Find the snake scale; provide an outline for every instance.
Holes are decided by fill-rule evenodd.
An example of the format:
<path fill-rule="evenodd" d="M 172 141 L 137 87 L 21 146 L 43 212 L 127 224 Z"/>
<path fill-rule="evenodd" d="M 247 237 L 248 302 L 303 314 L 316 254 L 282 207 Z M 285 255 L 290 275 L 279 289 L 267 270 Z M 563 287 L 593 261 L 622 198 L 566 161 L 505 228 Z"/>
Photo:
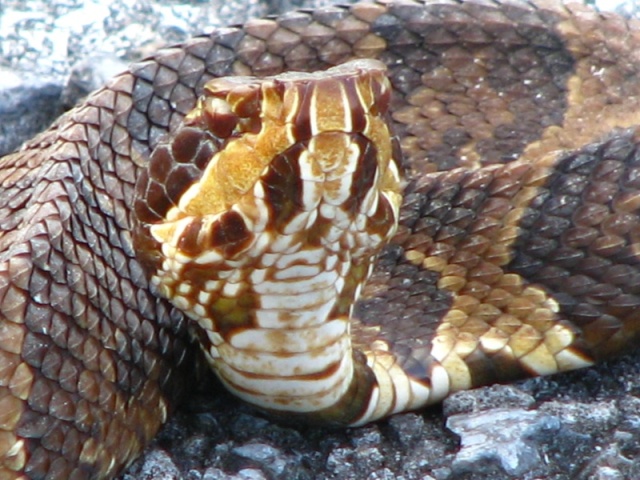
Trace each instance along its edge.
<path fill-rule="evenodd" d="M 130 67 L 0 164 L 0 478 L 65 479 L 112 478 L 139 454 L 168 416 L 200 357 L 190 338 L 197 338 L 224 382 L 258 405 L 253 387 L 265 378 L 277 386 L 267 409 L 336 424 L 356 424 L 435 401 L 461 389 L 582 367 L 629 349 L 639 339 L 640 155 L 637 149 L 640 95 L 640 29 L 630 20 L 552 1 L 444 1 L 428 2 L 392 1 L 297 12 L 219 30 L 164 50 Z M 293 205 L 306 204 L 296 186 L 307 162 L 319 149 L 340 143 L 354 166 L 345 187 L 358 198 L 343 202 L 369 217 L 352 224 L 374 224 L 381 244 L 369 280 L 361 287 L 370 270 L 337 251 L 328 263 L 349 274 L 322 277 L 326 284 L 341 284 L 350 300 L 361 294 L 354 308 L 341 297 L 324 313 L 342 327 L 339 344 L 353 345 L 354 353 L 315 370 L 275 360 L 303 356 L 290 332 L 242 336 L 248 323 L 308 319 L 307 312 L 261 318 L 255 296 L 240 296 L 238 286 L 210 286 L 194 304 L 181 299 L 195 293 L 178 282 L 163 290 L 156 241 L 179 238 L 163 255 L 190 252 L 205 239 L 215 249 L 205 260 L 214 264 L 219 253 L 245 252 L 248 222 L 237 208 L 218 216 L 205 236 L 203 226 L 149 227 L 147 219 L 180 219 L 170 207 L 197 204 L 197 194 L 219 187 L 200 180 L 208 175 L 207 163 L 229 136 L 258 133 L 267 120 L 254 114 L 289 87 L 309 80 L 321 90 L 325 75 L 281 77 L 268 87 L 256 80 L 207 82 L 218 77 L 278 75 L 288 71 L 321 71 L 357 58 L 377 59 L 366 81 L 350 79 L 351 70 L 338 69 L 344 103 L 326 108 L 294 96 L 295 112 L 310 112 L 311 120 L 268 131 L 267 140 L 287 137 L 286 151 L 258 169 L 260 188 L 252 187 L 284 235 L 297 234 Z M 345 386 L 316 412 L 284 399 L 277 376 L 229 366 L 238 356 L 216 363 L 227 343 L 237 345 L 246 338 L 252 355 L 265 359 L 255 339 L 272 347 L 274 365 L 300 389 L 313 388 L 337 374 Z M 345 132 L 323 132 L 322 117 L 342 108 Z M 302 234 L 311 244 L 332 236 L 332 226 L 309 222 L 316 230 Z M 285 250 L 284 262 L 295 263 L 282 238 L 269 237 L 261 242 Z M 341 218 L 340 207 L 318 209 L 318 218 Z M 238 102 L 206 96 L 240 89 Z M 374 183 L 387 191 L 373 202 L 366 194 Z M 317 277 L 310 249 L 300 263 Z M 318 348 L 308 355 L 321 364 L 326 350 Z M 209 321 L 201 315 L 205 306 L 220 316 Z M 234 383 L 223 373 L 227 369 L 247 383 Z M 391 135 L 380 119 L 388 108 Z M 396 211 L 392 200 L 402 186 L 402 199 Z M 189 278 L 209 286 L 201 276 L 203 268 Z M 296 303 L 296 296 L 288 291 L 286 301 Z M 398 227 L 385 223 L 397 215 Z M 377 163 L 380 151 L 391 155 Z"/>

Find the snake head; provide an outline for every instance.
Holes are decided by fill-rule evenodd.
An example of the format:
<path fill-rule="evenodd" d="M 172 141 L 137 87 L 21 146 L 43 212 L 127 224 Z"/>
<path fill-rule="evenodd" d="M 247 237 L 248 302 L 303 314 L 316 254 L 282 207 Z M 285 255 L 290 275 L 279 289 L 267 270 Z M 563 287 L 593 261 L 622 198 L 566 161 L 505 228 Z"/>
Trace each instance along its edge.
<path fill-rule="evenodd" d="M 269 231 L 287 235 L 303 228 L 319 239 L 329 227 L 318 221 L 314 212 L 322 202 L 341 207 L 352 217 L 374 202 L 378 192 L 384 192 L 396 212 L 369 216 L 369 227 L 381 237 L 389 237 L 400 200 L 399 172 L 400 153 L 387 121 L 391 90 L 384 65 L 374 60 L 356 60 L 323 72 L 311 73 L 287 73 L 269 78 L 225 77 L 209 81 L 193 110 L 186 115 L 182 125 L 154 150 L 136 185 L 134 244 L 152 275 L 169 257 L 183 263 L 221 257 L 233 259 L 255 246 L 259 234 Z"/>
<path fill-rule="evenodd" d="M 135 243 L 142 258 L 146 258 L 152 284 L 177 307 L 194 320 L 194 330 L 209 361 L 225 383 L 241 397 L 272 410 L 305 412 L 329 408 L 351 387 L 354 370 L 349 335 L 349 313 L 370 273 L 375 256 L 396 231 L 401 198 L 399 149 L 387 123 L 391 89 L 383 64 L 372 60 L 358 60 L 320 73 L 289 73 L 262 79 L 243 77 L 213 79 L 205 86 L 203 94 L 172 137 L 156 148 L 137 184 Z M 311 381 L 325 374 L 326 382 Z"/>

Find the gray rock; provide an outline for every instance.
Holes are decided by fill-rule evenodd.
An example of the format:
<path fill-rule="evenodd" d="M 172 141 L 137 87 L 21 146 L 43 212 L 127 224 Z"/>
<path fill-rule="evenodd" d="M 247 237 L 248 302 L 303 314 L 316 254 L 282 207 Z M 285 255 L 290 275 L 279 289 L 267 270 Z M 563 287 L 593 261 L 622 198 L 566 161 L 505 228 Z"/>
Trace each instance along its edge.
<path fill-rule="evenodd" d="M 589 478 L 596 480 L 624 480 L 624 478 L 620 472 L 613 468 L 604 466 L 598 468 L 594 475 Z"/>
<path fill-rule="evenodd" d="M 446 399 L 443 405 L 444 415 L 451 416 L 456 414 L 476 412 L 485 410 L 492 405 L 499 405 L 503 408 L 513 407 L 526 409 L 532 407 L 535 403 L 535 399 L 530 395 L 515 386 L 503 385 L 496 385 L 473 391 L 464 391 L 458 392 Z"/>
<path fill-rule="evenodd" d="M 11 151 L 38 132 L 45 129 L 51 122 L 63 112 L 63 107 L 60 103 L 63 86 L 55 77 L 26 74 L 21 75 L 5 67 L 0 67 L 0 156 Z"/>
<path fill-rule="evenodd" d="M 255 469 L 244 469 L 239 471 L 237 475 L 228 475 L 221 470 L 214 468 L 209 468 L 201 478 L 204 480 L 267 480 L 268 478 L 264 473 L 259 470 Z"/>
<path fill-rule="evenodd" d="M 158 480 L 177 480 L 181 479 L 181 473 L 170 454 L 161 450 L 155 450 L 145 457 L 145 459 L 141 466 L 140 478 L 152 478 Z M 129 478 L 133 480 L 134 477 L 124 476 L 125 479 Z"/>
<path fill-rule="evenodd" d="M 283 454 L 279 449 L 264 443 L 255 442 L 257 443 L 249 443 L 232 449 L 233 452 L 240 457 L 250 460 L 262 469 L 270 472 L 275 476 L 280 476 L 286 473 L 289 462 L 288 456 Z"/>
<path fill-rule="evenodd" d="M 554 418 L 535 411 L 528 411 L 520 409 L 493 409 L 474 413 L 454 415 L 447 420 L 447 427 L 461 437 L 461 449 L 456 455 L 452 465 L 454 474 L 478 471 L 481 465 L 487 463 L 497 463 L 508 475 L 521 476 L 527 473 L 539 470 L 542 463 L 542 457 L 537 447 L 531 439 L 541 430 L 546 432 L 558 430 L 560 423 Z"/>

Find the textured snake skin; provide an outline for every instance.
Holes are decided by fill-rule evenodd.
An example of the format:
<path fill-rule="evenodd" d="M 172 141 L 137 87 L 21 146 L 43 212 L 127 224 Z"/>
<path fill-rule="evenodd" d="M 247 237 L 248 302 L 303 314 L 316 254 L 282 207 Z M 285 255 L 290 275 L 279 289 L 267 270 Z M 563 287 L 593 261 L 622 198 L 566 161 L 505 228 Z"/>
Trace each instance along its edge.
<path fill-rule="evenodd" d="M 640 94 L 638 30 L 618 17 L 598 14 L 578 5 L 567 7 L 555 3 L 440 3 L 425 6 L 419 3 L 364 4 L 286 15 L 200 36 L 131 67 L 16 153 L 0 161 L 0 478 L 109 478 L 136 457 L 166 418 L 193 366 L 195 353 L 188 346 L 187 323 L 183 313 L 153 293 L 131 243 L 134 185 L 159 140 L 179 126 L 209 78 L 236 74 L 271 75 L 287 70 L 320 70 L 360 56 L 380 58 L 387 65 L 394 92 L 392 103 L 394 127 L 401 140 L 407 182 L 398 235 L 381 257 L 356 309 L 354 344 L 367 348 L 378 340 L 394 352 L 405 372 L 426 382 L 437 368 L 437 397 L 462 388 L 585 365 L 634 345 L 638 334 L 638 162 L 636 130 Z M 545 349 L 562 355 L 550 357 L 539 351 Z"/>

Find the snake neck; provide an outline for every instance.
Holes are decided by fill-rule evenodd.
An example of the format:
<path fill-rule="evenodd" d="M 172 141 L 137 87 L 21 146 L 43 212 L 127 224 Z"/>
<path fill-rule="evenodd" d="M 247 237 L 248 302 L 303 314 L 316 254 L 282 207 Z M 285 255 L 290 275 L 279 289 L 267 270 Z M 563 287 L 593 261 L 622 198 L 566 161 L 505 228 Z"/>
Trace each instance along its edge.
<path fill-rule="evenodd" d="M 360 294 L 361 287 L 369 276 L 377 253 L 395 232 L 398 212 L 388 199 L 386 192 L 373 188 L 364 191 L 355 211 L 349 211 L 334 201 L 332 185 L 337 177 L 349 184 L 367 168 L 366 163 L 349 169 L 351 173 L 337 175 L 334 163 L 317 169 L 305 164 L 322 147 L 312 142 L 309 147 L 310 156 L 301 155 L 289 163 L 306 172 L 299 201 L 305 205 L 304 197 L 315 199 L 313 209 L 304 207 L 285 222 L 275 226 L 263 221 L 261 215 L 269 209 L 261 201 L 263 185 L 257 184 L 250 199 L 236 205 L 233 210 L 212 221 L 243 246 L 230 256 L 220 250 L 203 252 L 195 257 L 187 257 L 178 246 L 184 246 L 192 223 L 186 218 L 169 227 L 176 246 L 163 244 L 164 266 L 151 278 L 163 294 L 195 320 L 197 335 L 209 362 L 228 389 L 247 402 L 269 411 L 300 414 L 336 423 L 348 423 L 364 414 L 375 383 L 366 357 L 354 355 L 350 337 L 350 310 Z M 354 389 L 364 397 L 360 408 L 345 417 L 344 403 L 352 401 Z M 347 153 L 357 136 L 331 134 L 331 144 L 343 143 Z M 157 237 L 165 234 L 167 226 L 151 229 Z M 284 183 L 295 182 L 294 176 L 284 175 Z M 262 177 L 272 187 L 270 171 Z M 276 165 L 270 167 L 282 173 L 283 169 Z"/>
<path fill-rule="evenodd" d="M 355 296 L 362 278 L 368 276 L 371 260 L 352 259 L 335 248 L 302 248 L 296 252 L 278 255 L 271 251 L 247 277 L 246 288 L 257 301 L 247 314 L 249 318 L 239 324 L 236 312 L 224 312 L 225 307 L 233 301 L 233 292 L 218 292 L 213 315 L 197 318 L 201 336 L 206 335 L 205 355 L 222 381 L 236 395 L 248 402 L 270 411 L 311 414 L 335 408 L 349 390 L 354 377 L 354 364 L 350 335 L 349 316 L 342 310 Z"/>

